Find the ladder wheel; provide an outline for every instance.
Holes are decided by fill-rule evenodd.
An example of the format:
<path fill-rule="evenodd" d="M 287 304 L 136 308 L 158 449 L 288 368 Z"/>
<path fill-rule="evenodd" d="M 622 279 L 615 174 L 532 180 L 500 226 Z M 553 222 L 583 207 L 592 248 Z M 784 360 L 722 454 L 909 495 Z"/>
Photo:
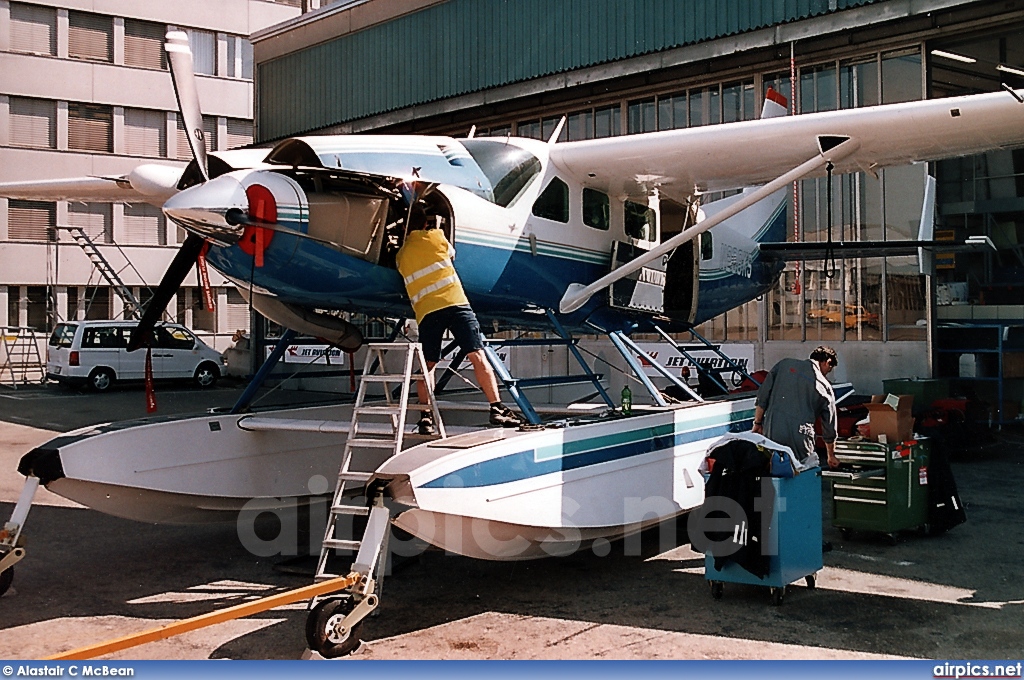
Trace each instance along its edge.
<path fill-rule="evenodd" d="M 14 571 L 14 567 L 10 567 L 0 573 L 0 596 L 4 595 L 11 585 L 13 581 Z"/>
<path fill-rule="evenodd" d="M 335 627 L 355 606 L 350 598 L 325 600 L 319 603 L 310 611 L 307 617 L 305 630 L 307 643 L 310 649 L 327 658 L 335 658 L 351 654 L 359 645 L 362 622 L 358 623 L 343 637 L 339 637 L 335 631 Z"/>

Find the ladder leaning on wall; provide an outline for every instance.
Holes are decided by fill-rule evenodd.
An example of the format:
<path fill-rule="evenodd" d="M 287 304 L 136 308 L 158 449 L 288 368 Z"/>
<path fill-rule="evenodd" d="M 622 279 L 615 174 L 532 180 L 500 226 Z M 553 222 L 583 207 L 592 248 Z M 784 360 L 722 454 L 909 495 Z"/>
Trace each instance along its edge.
<path fill-rule="evenodd" d="M 15 327 L 0 327 L 0 361 L 0 385 L 17 389 L 19 385 L 26 385 L 30 383 L 41 383 L 45 377 L 45 366 L 38 346 L 34 329 L 29 327 Z"/>

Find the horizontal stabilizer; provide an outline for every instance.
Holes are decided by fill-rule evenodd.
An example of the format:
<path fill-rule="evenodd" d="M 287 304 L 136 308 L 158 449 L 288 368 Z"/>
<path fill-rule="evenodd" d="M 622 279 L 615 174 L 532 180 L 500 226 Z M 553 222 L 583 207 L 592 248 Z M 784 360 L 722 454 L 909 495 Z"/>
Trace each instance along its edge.
<path fill-rule="evenodd" d="M 920 249 L 946 253 L 983 251 L 988 248 L 995 250 L 995 246 L 989 238 L 984 236 L 973 236 L 964 241 L 909 240 L 891 241 L 862 241 L 833 243 L 830 250 L 824 242 L 793 242 L 765 243 L 759 244 L 760 253 L 765 259 L 788 261 L 819 260 L 833 255 L 837 258 L 862 258 L 917 255 Z"/>

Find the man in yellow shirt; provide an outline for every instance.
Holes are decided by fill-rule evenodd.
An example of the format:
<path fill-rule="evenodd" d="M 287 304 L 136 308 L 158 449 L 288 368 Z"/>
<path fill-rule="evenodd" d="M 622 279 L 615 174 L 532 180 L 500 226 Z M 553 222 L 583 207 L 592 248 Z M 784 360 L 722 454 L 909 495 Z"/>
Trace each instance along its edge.
<path fill-rule="evenodd" d="M 491 425 L 516 428 L 522 421 L 511 410 L 502 404 L 496 377 L 483 352 L 483 343 L 479 323 L 471 307 L 452 263 L 455 252 L 442 231 L 426 219 L 425 213 L 417 207 L 410 212 L 409 231 L 403 245 L 396 255 L 397 269 L 402 276 L 416 317 L 421 342 L 429 373 L 427 379 L 433 381 L 433 369 L 440 359 L 442 338 L 446 330 L 450 330 L 460 348 L 467 352 L 477 380 L 490 404 L 489 421 Z M 434 426 L 432 416 L 428 411 L 419 422 L 420 434 L 433 434 Z M 419 403 L 427 403 L 424 385 L 418 382 Z"/>

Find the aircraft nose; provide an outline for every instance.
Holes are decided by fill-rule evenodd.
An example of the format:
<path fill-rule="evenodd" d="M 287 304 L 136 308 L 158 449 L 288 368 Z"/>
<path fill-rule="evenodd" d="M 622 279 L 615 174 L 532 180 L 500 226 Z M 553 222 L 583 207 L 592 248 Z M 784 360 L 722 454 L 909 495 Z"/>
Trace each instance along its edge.
<path fill-rule="evenodd" d="M 169 199 L 164 203 L 163 210 L 167 217 L 190 232 L 205 238 L 228 245 L 236 243 L 244 230 L 244 226 L 227 218 L 229 212 L 247 211 L 248 203 L 245 189 L 236 178 L 226 175 L 211 180 L 203 184 L 183 190 Z"/>

